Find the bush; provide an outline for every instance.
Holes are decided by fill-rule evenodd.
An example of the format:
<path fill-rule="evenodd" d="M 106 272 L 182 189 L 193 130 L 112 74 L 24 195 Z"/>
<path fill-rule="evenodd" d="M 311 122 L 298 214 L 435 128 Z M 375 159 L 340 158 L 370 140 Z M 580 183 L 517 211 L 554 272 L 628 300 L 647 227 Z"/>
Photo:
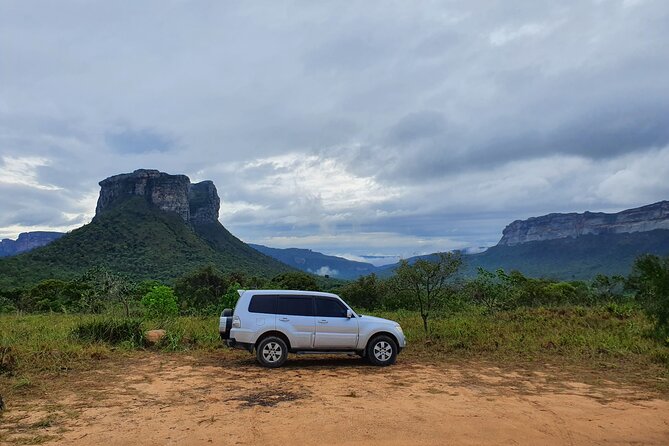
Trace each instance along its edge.
<path fill-rule="evenodd" d="M 177 301 L 173 291 L 170 287 L 162 285 L 156 286 L 142 298 L 141 303 L 145 311 L 145 317 L 148 319 L 164 319 L 178 315 L 178 310 Z"/>
<path fill-rule="evenodd" d="M 372 273 L 371 275 L 360 277 L 354 281 L 348 283 L 339 289 L 339 293 L 343 299 L 351 305 L 357 308 L 371 309 L 380 308 L 383 303 L 385 290 L 382 282 L 378 279 L 376 275 Z"/>
<path fill-rule="evenodd" d="M 631 303 L 621 303 L 611 302 L 605 307 L 608 312 L 615 317 L 622 320 L 627 319 L 633 316 L 636 312 L 636 307 Z"/>
<path fill-rule="evenodd" d="M 174 289 L 183 310 L 192 309 L 202 309 L 213 305 L 214 306 L 218 305 L 221 298 L 225 293 L 231 282 L 219 271 L 211 266 L 207 266 L 194 271 L 181 277 L 176 280 Z"/>
<path fill-rule="evenodd" d="M 654 255 L 646 255 L 638 258 L 635 262 L 632 273 L 629 278 L 627 286 L 636 291 L 637 298 L 642 302 L 648 314 L 655 323 L 656 332 L 659 338 L 664 340 L 669 339 L 669 257 L 661 258 Z"/>
<path fill-rule="evenodd" d="M 16 367 L 17 362 L 15 357 L 13 351 L 12 347 L 7 346 L 5 347 L 0 347 L 0 376 L 4 373 L 9 373 L 13 372 Z"/>
<path fill-rule="evenodd" d="M 9 299 L 3 296 L 0 296 L 0 314 L 7 313 L 12 313 L 16 311 L 17 311 L 17 309 L 14 303 Z"/>
<path fill-rule="evenodd" d="M 142 327 L 142 321 L 138 319 L 96 319 L 80 323 L 73 329 L 72 333 L 74 337 L 80 340 L 91 342 L 106 342 L 112 344 L 119 344 L 124 342 L 128 342 L 136 346 L 144 345 L 144 335 Z"/>
<path fill-rule="evenodd" d="M 465 288 L 469 291 L 472 302 L 485 308 L 488 313 L 493 313 L 500 310 L 509 309 L 515 307 L 518 299 L 518 289 L 511 276 L 507 275 L 501 268 L 494 273 L 479 267 L 477 271 L 477 277 L 466 284 Z"/>

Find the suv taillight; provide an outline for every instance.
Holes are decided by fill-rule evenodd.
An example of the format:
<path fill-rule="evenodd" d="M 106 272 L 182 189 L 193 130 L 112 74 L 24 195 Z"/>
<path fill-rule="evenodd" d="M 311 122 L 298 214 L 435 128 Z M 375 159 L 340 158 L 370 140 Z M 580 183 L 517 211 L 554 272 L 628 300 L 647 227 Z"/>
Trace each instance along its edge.
<path fill-rule="evenodd" d="M 237 328 L 241 328 L 241 321 L 239 317 L 240 316 L 233 316 L 232 321 L 232 327 Z"/>

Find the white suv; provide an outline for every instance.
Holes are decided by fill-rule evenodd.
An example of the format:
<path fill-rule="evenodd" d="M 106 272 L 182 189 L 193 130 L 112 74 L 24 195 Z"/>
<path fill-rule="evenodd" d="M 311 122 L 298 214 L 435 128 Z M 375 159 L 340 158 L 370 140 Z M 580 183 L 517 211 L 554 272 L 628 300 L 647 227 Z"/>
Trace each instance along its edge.
<path fill-rule="evenodd" d="M 354 353 L 367 358 L 373 365 L 386 366 L 394 363 L 398 354 L 406 345 L 405 337 L 399 323 L 390 320 L 369 316 L 357 315 L 338 295 L 318 292 L 275 290 L 239 290 L 240 297 L 234 310 L 227 309 L 222 312 L 219 324 L 220 335 L 228 346 L 245 349 L 251 352 L 255 349 L 258 362 L 265 367 L 279 367 L 286 361 L 288 353 Z"/>

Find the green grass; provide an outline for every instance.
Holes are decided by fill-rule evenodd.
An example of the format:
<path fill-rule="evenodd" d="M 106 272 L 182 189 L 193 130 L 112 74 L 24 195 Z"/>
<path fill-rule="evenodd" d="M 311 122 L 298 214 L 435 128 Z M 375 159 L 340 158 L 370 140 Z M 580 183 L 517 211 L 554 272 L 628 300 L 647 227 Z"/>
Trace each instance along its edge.
<path fill-rule="evenodd" d="M 379 316 L 397 320 L 402 326 L 410 344 L 407 353 L 418 358 L 427 359 L 442 359 L 456 357 L 482 357 L 502 361 L 565 360 L 588 364 L 593 364 L 601 362 L 632 362 L 636 364 L 663 364 L 669 368 L 669 346 L 663 345 L 651 336 L 651 323 L 639 310 L 631 310 L 622 315 L 605 306 L 591 308 L 575 307 L 541 308 L 523 308 L 489 315 L 474 309 L 447 316 L 437 317 L 430 321 L 431 339 L 426 342 L 419 314 L 411 312 L 380 313 Z"/>
<path fill-rule="evenodd" d="M 449 315 L 442 315 L 431 320 L 431 334 L 428 339 L 424 335 L 420 316 L 414 312 L 403 311 L 374 313 L 379 316 L 397 320 L 403 326 L 409 345 L 401 357 L 421 362 L 431 362 L 458 359 L 482 359 L 504 364 L 527 363 L 534 361 L 577 364 L 587 367 L 628 368 L 669 376 L 669 347 L 650 336 L 651 325 L 642 312 L 633 309 L 622 312 L 605 306 L 592 308 L 574 307 L 521 309 L 489 315 L 475 308 Z M 5 351 L 11 356 L 11 370 L 6 370 L 4 375 L 13 377 L 15 385 L 22 379 L 30 381 L 29 377 L 38 372 L 51 372 L 88 367 L 97 360 L 144 349 L 166 352 L 200 352 L 205 354 L 222 348 L 217 329 L 217 317 L 180 317 L 162 324 L 168 333 L 160 344 L 152 347 L 143 347 L 141 342 L 100 342 L 73 335 L 83 326 L 100 325 L 100 316 L 80 315 L 46 314 L 42 315 L 0 315 L 0 352 Z M 157 328 L 157 323 L 145 322 L 141 325 L 144 330 Z"/>
<path fill-rule="evenodd" d="M 100 315 L 58 314 L 54 313 L 35 315 L 0 315 L 0 352 L 5 351 L 11 354 L 14 374 L 32 371 L 56 371 L 84 365 L 94 359 L 143 348 L 140 342 L 130 338 L 125 342 L 102 342 L 91 340 L 101 337 L 89 332 L 109 329 L 108 325 L 123 326 L 118 318 L 106 318 L 113 324 L 101 324 L 102 319 Z M 204 350 L 220 348 L 217 317 L 180 317 L 166 323 L 167 337 L 156 349 L 169 351 Z M 145 330 L 157 328 L 156 323 L 144 322 L 141 327 Z M 108 327 L 100 329 L 100 324 Z"/>

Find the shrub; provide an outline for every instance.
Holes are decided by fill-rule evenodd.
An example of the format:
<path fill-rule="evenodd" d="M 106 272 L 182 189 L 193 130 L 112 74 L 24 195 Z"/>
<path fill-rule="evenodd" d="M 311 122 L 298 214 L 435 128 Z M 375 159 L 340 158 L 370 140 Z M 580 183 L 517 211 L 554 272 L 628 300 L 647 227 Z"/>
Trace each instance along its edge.
<path fill-rule="evenodd" d="M 174 289 L 183 310 L 190 308 L 201 309 L 213 305 L 217 305 L 231 282 L 219 271 L 211 266 L 206 266 L 183 276 L 176 280 Z"/>
<path fill-rule="evenodd" d="M 354 281 L 348 283 L 339 290 L 340 295 L 351 305 L 358 308 L 372 309 L 381 307 L 384 299 L 385 290 L 382 282 L 378 279 L 376 275 L 372 273 L 371 275 L 360 277 Z"/>
<path fill-rule="evenodd" d="M 80 323 L 73 329 L 72 335 L 80 340 L 91 342 L 106 342 L 112 344 L 119 344 L 123 342 L 128 342 L 139 347 L 144 344 L 144 336 L 142 326 L 142 321 L 138 319 L 96 319 Z"/>
<path fill-rule="evenodd" d="M 237 302 L 239 298 L 238 290 L 242 287 L 239 283 L 232 283 L 228 288 L 224 296 L 222 297 L 221 302 L 223 308 L 235 308 Z"/>
<path fill-rule="evenodd" d="M 9 299 L 3 296 L 0 296 L 0 314 L 7 313 L 12 313 L 16 311 L 17 309 L 13 302 Z"/>
<path fill-rule="evenodd" d="M 178 315 L 178 310 L 177 301 L 173 291 L 170 287 L 162 285 L 156 286 L 142 298 L 141 303 L 145 311 L 145 317 L 148 319 L 164 319 Z"/>
<path fill-rule="evenodd" d="M 636 308 L 633 304 L 629 303 L 621 303 L 611 302 L 605 307 L 608 312 L 615 317 L 622 320 L 632 317 L 635 313 Z"/>
<path fill-rule="evenodd" d="M 653 255 L 645 255 L 638 258 L 635 262 L 632 273 L 628 280 L 628 286 L 636 291 L 637 298 L 641 301 L 650 317 L 654 320 L 656 332 L 660 338 L 664 340 L 669 338 L 669 257 L 663 258 Z"/>
<path fill-rule="evenodd" d="M 477 271 L 477 277 L 469 282 L 466 287 L 471 294 L 471 300 L 475 303 L 485 308 L 488 313 L 492 313 L 501 310 L 513 308 L 518 300 L 518 291 L 511 277 L 505 273 L 501 268 L 494 273 L 479 267 Z"/>
<path fill-rule="evenodd" d="M 9 373 L 13 372 L 16 367 L 17 362 L 12 347 L 8 346 L 0 347 L 0 376 L 4 373 Z"/>

